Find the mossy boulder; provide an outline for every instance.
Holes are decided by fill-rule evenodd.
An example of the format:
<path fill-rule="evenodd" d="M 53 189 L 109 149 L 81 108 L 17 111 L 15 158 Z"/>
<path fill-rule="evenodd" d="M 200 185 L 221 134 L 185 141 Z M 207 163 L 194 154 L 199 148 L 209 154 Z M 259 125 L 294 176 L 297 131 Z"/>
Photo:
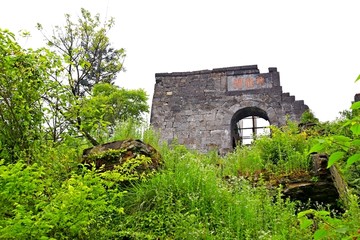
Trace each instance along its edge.
<path fill-rule="evenodd" d="M 162 159 L 160 153 L 150 145 L 138 140 L 128 139 L 126 140 L 110 142 L 86 149 L 83 152 L 83 164 L 90 168 L 94 167 L 101 172 L 106 172 L 108 171 L 117 172 L 119 181 L 124 181 L 142 179 L 154 174 L 155 171 L 159 169 L 162 164 Z"/>

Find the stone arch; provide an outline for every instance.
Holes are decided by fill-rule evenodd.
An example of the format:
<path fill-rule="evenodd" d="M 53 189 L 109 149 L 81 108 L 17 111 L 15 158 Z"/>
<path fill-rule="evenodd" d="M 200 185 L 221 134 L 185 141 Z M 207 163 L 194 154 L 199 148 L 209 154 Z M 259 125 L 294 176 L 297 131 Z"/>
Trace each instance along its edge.
<path fill-rule="evenodd" d="M 267 115 L 268 119 L 267 120 L 273 125 L 280 126 L 285 124 L 285 119 L 286 119 L 285 115 L 281 109 L 273 107 L 272 105 L 266 102 L 262 101 L 258 99 L 256 99 L 252 101 L 242 101 L 240 100 L 236 103 L 230 106 L 227 113 L 228 117 L 228 119 L 232 119 L 232 118 L 236 113 L 238 111 L 241 109 L 246 108 L 252 108 L 250 107 L 261 109 L 265 111 Z M 275 101 L 276 101 L 276 99 L 272 99 L 268 102 Z"/>
<path fill-rule="evenodd" d="M 242 140 L 240 135 L 239 135 L 237 123 L 241 120 L 254 116 L 259 117 L 269 122 L 269 124 L 271 123 L 268 116 L 267 112 L 260 108 L 256 107 L 244 107 L 235 112 L 230 122 L 231 144 L 234 149 L 238 144 L 238 142 L 242 143 Z"/>

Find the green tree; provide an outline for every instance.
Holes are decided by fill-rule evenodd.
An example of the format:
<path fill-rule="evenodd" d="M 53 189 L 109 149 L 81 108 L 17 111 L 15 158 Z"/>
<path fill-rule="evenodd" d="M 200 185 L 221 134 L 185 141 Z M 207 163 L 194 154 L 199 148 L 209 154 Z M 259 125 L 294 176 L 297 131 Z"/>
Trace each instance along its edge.
<path fill-rule="evenodd" d="M 106 135 L 106 133 L 113 133 L 116 125 L 121 122 L 131 119 L 137 122 L 142 121 L 142 113 L 148 112 L 149 108 L 147 104 L 148 98 L 145 91 L 141 89 L 135 90 L 127 90 L 108 83 L 100 83 L 94 86 L 91 96 L 85 98 L 82 103 L 80 109 L 80 115 L 83 129 L 86 131 L 91 133 L 101 140 L 101 137 Z"/>
<path fill-rule="evenodd" d="M 26 154 L 29 158 L 34 145 L 41 140 L 43 117 L 43 110 L 42 97 L 48 90 L 47 80 L 49 79 L 50 70 L 56 65 L 55 56 L 45 49 L 34 50 L 30 49 L 22 49 L 16 41 L 14 35 L 10 31 L 0 29 L 0 159 L 3 158 L 9 161 L 15 161 L 22 154 Z"/>
<path fill-rule="evenodd" d="M 113 17 L 102 25 L 99 14 L 92 16 L 90 12 L 82 8 L 80 16 L 77 23 L 73 22 L 69 14 L 65 14 L 66 26 L 55 26 L 52 36 L 48 37 L 44 34 L 47 41 L 47 45 L 53 49 L 61 55 L 63 60 L 63 73 L 58 80 L 60 84 L 67 84 L 72 94 L 76 97 L 81 97 L 90 94 L 92 87 L 97 83 L 104 82 L 111 83 L 115 80 L 116 76 L 123 68 L 123 62 L 125 55 L 125 51 L 123 48 L 119 49 L 115 49 L 111 47 L 110 41 L 107 35 L 114 24 Z M 42 26 L 38 23 L 37 28 L 42 31 Z"/>
<path fill-rule="evenodd" d="M 93 93 L 92 89 L 96 84 L 103 83 L 113 84 L 117 74 L 123 70 L 123 63 L 125 55 L 124 49 L 116 49 L 111 46 L 109 38 L 107 34 L 114 24 L 114 18 L 101 23 L 99 14 L 92 16 L 89 11 L 81 8 L 81 15 L 77 22 L 73 22 L 69 14 L 65 15 L 66 22 L 64 26 L 56 26 L 51 37 L 47 37 L 43 32 L 49 47 L 61 55 L 63 68 L 57 70 L 59 74 L 53 76 L 53 81 L 58 84 L 54 94 L 48 94 L 47 100 L 51 114 L 47 121 L 53 141 L 61 140 L 63 133 L 69 134 L 78 133 L 84 136 L 95 146 L 99 143 L 92 133 L 93 128 L 88 125 L 96 126 L 99 122 L 108 121 L 113 118 L 110 122 L 114 124 L 114 119 L 122 120 L 125 117 L 138 118 L 147 108 L 143 107 L 147 99 L 143 92 L 135 99 L 133 92 L 125 90 L 118 90 L 122 92 L 122 101 L 111 101 L 112 117 L 107 114 L 103 120 L 97 111 L 104 111 L 97 107 L 106 108 L 95 103 L 95 100 L 89 101 Z M 121 109 L 128 108 L 130 111 L 132 106 L 116 105 L 119 104 L 127 104 L 134 101 L 140 101 L 140 103 L 132 105 L 141 107 L 128 114 L 123 113 L 119 114 L 116 109 Z M 42 26 L 38 23 L 38 29 L 42 31 Z M 84 114 L 83 106 L 89 113 Z M 99 96 L 94 99 L 100 100 Z M 124 98 L 129 97 L 125 102 Z M 115 87 L 110 90 L 114 91 Z M 89 108 L 90 104 L 93 108 Z"/>

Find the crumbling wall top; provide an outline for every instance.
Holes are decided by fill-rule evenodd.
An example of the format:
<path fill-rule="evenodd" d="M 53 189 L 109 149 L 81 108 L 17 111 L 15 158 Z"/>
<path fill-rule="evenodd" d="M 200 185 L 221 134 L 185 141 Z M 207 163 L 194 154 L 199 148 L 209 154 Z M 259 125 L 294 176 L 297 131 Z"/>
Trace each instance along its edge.
<path fill-rule="evenodd" d="M 238 75 L 255 74 L 259 74 L 260 72 L 257 65 L 249 65 L 245 66 L 239 66 L 231 67 L 219 68 L 215 68 L 211 70 L 190 71 L 184 72 L 158 73 L 155 74 L 155 78 L 162 77 L 178 77 L 182 76 L 199 75 L 204 74 L 219 73 L 223 73 L 227 75 Z M 269 72 L 275 72 L 278 70 L 275 68 L 269 68 Z"/>

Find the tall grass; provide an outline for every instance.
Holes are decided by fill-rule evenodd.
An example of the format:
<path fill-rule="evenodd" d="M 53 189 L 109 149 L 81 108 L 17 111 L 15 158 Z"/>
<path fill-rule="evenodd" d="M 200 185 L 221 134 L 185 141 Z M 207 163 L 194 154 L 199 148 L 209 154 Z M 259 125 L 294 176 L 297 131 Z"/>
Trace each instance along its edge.
<path fill-rule="evenodd" d="M 151 145 L 157 149 L 160 147 L 160 137 L 158 133 L 152 129 L 152 127 L 147 123 L 139 123 L 132 120 L 127 120 L 129 121 L 119 122 L 115 128 L 114 134 L 108 139 L 108 141 L 112 141 L 128 139 L 139 139 L 145 142 L 146 143 Z"/>
<path fill-rule="evenodd" d="M 166 169 L 162 172 L 148 181 L 134 187 L 124 196 L 125 222 L 119 229 L 118 235 L 130 237 L 142 236 L 143 238 L 196 239 L 293 239 L 306 239 L 306 234 L 300 237 L 295 227 L 296 223 L 295 208 L 293 203 L 282 200 L 280 196 L 273 197 L 265 187 L 252 188 L 247 181 L 237 179 L 230 185 L 218 176 L 216 166 L 202 163 L 205 156 L 190 152 L 181 146 L 177 146 L 165 153 Z M 135 231 L 138 235 L 134 236 Z"/>
<path fill-rule="evenodd" d="M 198 239 L 312 239 L 312 226 L 301 227 L 296 211 L 296 204 L 282 198 L 280 189 L 269 189 L 260 177 L 256 187 L 243 177 L 246 172 L 250 177 L 268 170 L 274 174 L 297 172 L 308 167 L 308 160 L 306 156 L 308 149 L 306 137 L 290 128 L 272 130 L 272 138 L 264 137 L 257 140 L 251 146 L 239 148 L 224 157 L 219 157 L 216 151 L 204 154 L 189 150 L 183 146 L 175 144 L 168 146 L 160 144 L 158 136 L 152 129 L 147 127 L 139 129 L 136 124 L 129 122 L 120 126 L 111 140 L 120 140 L 129 138 L 141 139 L 157 148 L 161 153 L 164 163 L 163 167 L 155 174 L 141 181 L 124 186 L 106 180 L 94 170 L 80 170 L 76 167 L 81 155 L 82 142 L 70 139 L 63 145 L 52 148 L 45 148 L 42 155 L 37 155 L 36 164 L 27 166 L 23 163 L 4 165 L 0 160 L 0 198 L 4 204 L 0 211 L 0 238 L 9 239 L 24 239 L 28 238 L 41 239 L 52 238 L 67 239 Z M 357 198 L 352 203 L 350 210 L 340 219 L 335 219 L 353 232 L 357 229 L 360 213 Z M 326 222 L 320 222 L 320 226 L 327 227 Z M 340 236 L 335 228 L 333 236 Z"/>
<path fill-rule="evenodd" d="M 310 160 L 308 155 L 309 145 L 305 135 L 297 131 L 299 130 L 292 125 L 288 125 L 281 129 L 272 126 L 272 136 L 263 136 L 256 140 L 252 145 L 248 146 L 239 147 L 232 153 L 228 154 L 222 162 L 223 172 L 226 175 L 247 175 L 263 173 L 265 172 L 269 174 L 289 174 L 300 171 L 305 171 L 309 169 Z"/>
<path fill-rule="evenodd" d="M 259 139 L 251 146 L 238 148 L 232 153 L 220 158 L 215 151 L 204 155 L 188 150 L 184 146 L 178 145 L 160 147 L 158 135 L 150 128 L 140 130 L 134 123 L 123 123 L 115 135 L 113 139 L 138 138 L 156 146 L 160 150 L 164 160 L 163 170 L 149 180 L 129 188 L 123 199 L 124 216 L 119 216 L 119 224 L 114 227 L 113 237 L 136 239 L 258 239 L 309 239 L 309 231 L 301 231 L 296 226 L 295 203 L 281 199 L 280 188 L 276 195 L 261 184 L 255 188 L 246 180 L 237 176 L 258 173 L 266 170 L 275 173 L 296 171 L 308 168 L 307 150 L 306 139 L 301 134 L 295 133 L 293 129 L 273 129 L 272 137 L 263 137 Z"/>

